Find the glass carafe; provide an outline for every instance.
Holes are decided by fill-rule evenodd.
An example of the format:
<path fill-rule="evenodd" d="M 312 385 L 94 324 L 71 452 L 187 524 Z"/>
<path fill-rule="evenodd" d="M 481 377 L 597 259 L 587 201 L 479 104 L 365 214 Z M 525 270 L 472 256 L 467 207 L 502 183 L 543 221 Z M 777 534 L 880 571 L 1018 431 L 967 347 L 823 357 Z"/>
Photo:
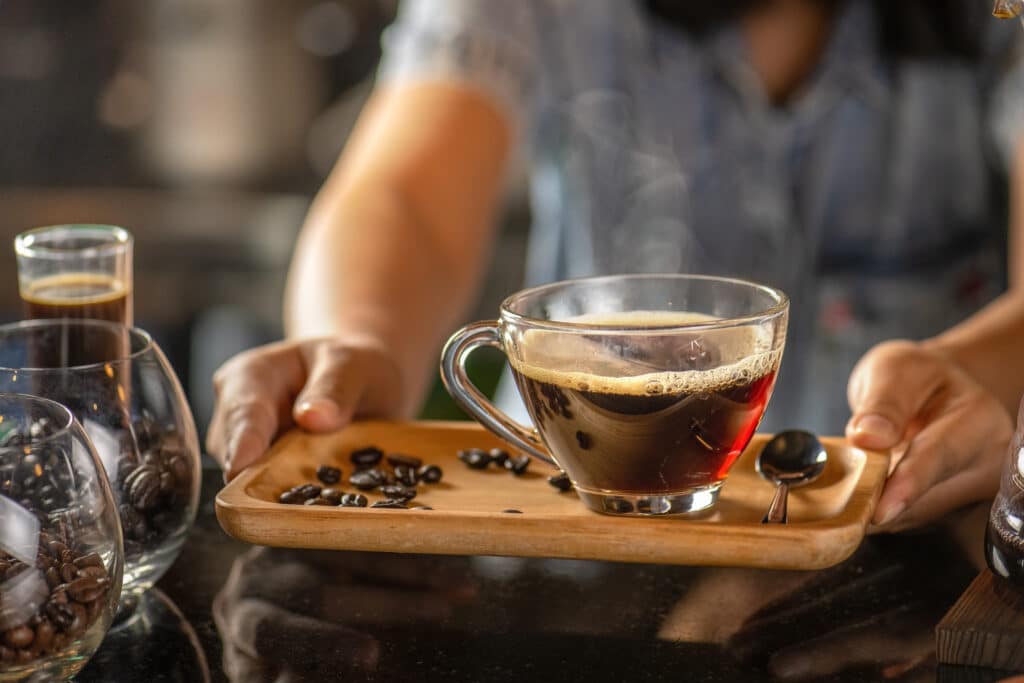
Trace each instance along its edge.
<path fill-rule="evenodd" d="M 991 509 L 985 543 L 986 560 L 993 573 L 1024 588 L 1024 400 L 1022 400 L 1015 432 L 1010 442 L 1000 484 L 1000 489 Z"/>

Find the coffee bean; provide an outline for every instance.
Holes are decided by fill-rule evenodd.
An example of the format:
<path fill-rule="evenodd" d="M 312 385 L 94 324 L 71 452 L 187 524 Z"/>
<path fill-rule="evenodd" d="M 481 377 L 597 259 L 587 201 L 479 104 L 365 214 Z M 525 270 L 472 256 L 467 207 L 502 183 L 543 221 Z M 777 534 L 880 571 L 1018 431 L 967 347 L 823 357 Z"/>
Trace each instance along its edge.
<path fill-rule="evenodd" d="M 404 454 L 397 453 L 387 454 L 386 458 L 387 462 L 393 467 L 401 465 L 415 469 L 423 465 L 423 461 L 419 458 Z"/>
<path fill-rule="evenodd" d="M 70 563 L 65 563 L 60 568 L 60 576 L 63 583 L 69 583 L 77 577 L 78 571 L 74 564 Z"/>
<path fill-rule="evenodd" d="M 346 507 L 366 507 L 368 503 L 367 497 L 361 494 L 350 493 L 342 496 L 341 501 L 341 506 Z"/>
<path fill-rule="evenodd" d="M 372 504 L 371 508 L 403 509 L 408 509 L 408 506 L 402 501 L 398 500 L 386 499 L 388 500 L 378 501 Z"/>
<path fill-rule="evenodd" d="M 168 471 L 162 471 L 159 476 L 159 492 L 164 495 L 167 495 L 173 492 L 175 485 L 175 481 L 173 475 Z"/>
<path fill-rule="evenodd" d="M 503 467 L 510 457 L 506 450 L 499 448 L 493 448 L 488 453 L 494 463 L 499 467 Z"/>
<path fill-rule="evenodd" d="M 457 456 L 464 464 L 473 469 L 485 469 L 491 464 L 492 460 L 489 454 L 481 449 L 467 449 L 469 450 L 459 451 Z"/>
<path fill-rule="evenodd" d="M 523 475 L 528 469 L 530 462 L 530 457 L 525 455 L 512 457 L 511 456 L 505 464 L 506 469 L 510 470 L 514 475 L 519 476 Z"/>
<path fill-rule="evenodd" d="M 403 501 L 403 502 L 411 500 L 416 497 L 416 492 L 415 488 L 408 487 L 398 484 L 381 487 L 381 493 L 389 499 Z"/>
<path fill-rule="evenodd" d="M 8 630 L 4 634 L 4 640 L 8 647 L 17 649 L 30 647 L 35 637 L 34 631 L 26 625 L 22 625 Z"/>
<path fill-rule="evenodd" d="M 438 465 L 424 465 L 419 469 L 417 474 L 419 481 L 429 484 L 432 484 L 440 482 L 443 476 L 443 470 Z"/>
<path fill-rule="evenodd" d="M 94 552 L 76 558 L 73 562 L 75 566 L 81 569 L 87 567 L 103 567 L 103 561 L 99 554 Z"/>
<path fill-rule="evenodd" d="M 363 447 L 352 452 L 349 459 L 359 468 L 367 468 L 376 466 L 380 462 L 383 457 L 383 452 L 379 449 L 373 446 Z"/>
<path fill-rule="evenodd" d="M 108 575 L 104 567 L 88 566 L 79 570 L 79 575 L 97 578 L 103 578 Z"/>
<path fill-rule="evenodd" d="M 572 482 L 565 472 L 560 472 L 559 474 L 553 475 L 548 477 L 548 483 L 560 491 L 565 492 L 573 488 Z"/>
<path fill-rule="evenodd" d="M 78 578 L 66 585 L 66 591 L 69 597 L 80 603 L 86 603 L 95 600 L 104 594 L 109 584 L 109 580 L 102 578 L 89 577 L 88 576 Z"/>
<path fill-rule="evenodd" d="M 74 620 L 75 614 L 68 604 L 63 603 L 49 602 L 45 608 L 45 612 L 49 619 L 62 631 L 67 631 L 70 627 Z"/>
<path fill-rule="evenodd" d="M 281 494 L 278 499 L 278 503 L 289 505 L 302 504 L 306 500 L 301 495 L 294 491 L 289 490 Z"/>
<path fill-rule="evenodd" d="M 61 577 L 56 567 L 52 566 L 46 570 L 45 577 L 49 588 L 53 588 L 63 582 Z"/>
<path fill-rule="evenodd" d="M 367 491 L 375 489 L 385 483 L 387 478 L 384 473 L 376 469 L 368 469 L 355 472 L 349 477 L 349 483 L 360 490 Z"/>
<path fill-rule="evenodd" d="M 583 450 L 587 450 L 591 448 L 592 444 L 591 437 L 586 433 L 582 431 L 578 431 L 575 433 L 575 437 L 578 443 L 579 448 Z"/>
<path fill-rule="evenodd" d="M 330 485 L 336 484 L 340 481 L 342 473 L 340 469 L 326 465 L 320 465 L 316 471 L 316 476 L 318 480 L 325 484 Z"/>
<path fill-rule="evenodd" d="M 125 481 L 125 485 L 129 500 L 134 507 L 141 511 L 152 511 L 156 506 L 160 492 L 160 473 L 154 466 L 144 465 L 135 470 Z"/>
<path fill-rule="evenodd" d="M 418 482 L 418 475 L 416 469 L 405 465 L 396 465 L 394 468 L 394 474 L 397 482 L 407 486 L 414 487 Z"/>
<path fill-rule="evenodd" d="M 131 540 L 140 540 L 145 537 L 148 532 L 148 525 L 144 516 L 130 505 L 122 504 L 119 509 L 122 527 L 126 539 Z"/>
<path fill-rule="evenodd" d="M 306 500 L 314 498 L 320 495 L 322 487 L 312 483 L 299 486 L 295 491 Z"/>
<path fill-rule="evenodd" d="M 512 509 L 506 509 L 501 511 L 504 513 L 515 514 L 522 514 L 522 510 Z"/>
<path fill-rule="evenodd" d="M 320 497 L 309 499 L 304 502 L 304 505 L 309 506 L 335 506 L 338 504 L 326 499 Z"/>
<path fill-rule="evenodd" d="M 35 632 L 35 637 L 33 642 L 33 646 L 42 652 L 48 652 L 53 644 L 55 634 L 55 630 L 52 624 L 48 620 L 42 619 L 36 627 Z"/>
<path fill-rule="evenodd" d="M 190 479 L 188 462 L 185 457 L 179 455 L 175 455 L 168 460 L 167 466 L 177 483 L 181 483 L 186 482 Z"/>
<path fill-rule="evenodd" d="M 340 504 L 341 499 L 344 494 L 344 492 L 340 490 L 331 488 L 325 488 L 321 491 L 320 498 L 329 501 L 331 505 L 336 505 Z"/>

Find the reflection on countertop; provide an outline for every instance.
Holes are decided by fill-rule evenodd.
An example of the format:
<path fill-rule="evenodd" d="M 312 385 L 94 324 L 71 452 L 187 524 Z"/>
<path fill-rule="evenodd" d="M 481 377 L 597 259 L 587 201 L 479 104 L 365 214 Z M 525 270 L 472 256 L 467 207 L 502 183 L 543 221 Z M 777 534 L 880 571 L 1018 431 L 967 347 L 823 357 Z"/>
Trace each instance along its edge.
<path fill-rule="evenodd" d="M 999 672 L 939 667 L 934 662 L 934 626 L 977 572 L 952 536 L 940 529 L 896 537 L 872 536 L 849 561 L 827 571 L 799 573 L 568 561 L 422 556 L 254 548 L 225 537 L 215 519 L 212 500 L 222 481 L 219 471 L 206 470 L 201 513 L 180 558 L 151 595 L 160 618 L 147 617 L 111 635 L 80 680 L 351 681 L 445 680 L 454 681 L 586 680 L 591 681 L 901 681 L 998 681 Z"/>

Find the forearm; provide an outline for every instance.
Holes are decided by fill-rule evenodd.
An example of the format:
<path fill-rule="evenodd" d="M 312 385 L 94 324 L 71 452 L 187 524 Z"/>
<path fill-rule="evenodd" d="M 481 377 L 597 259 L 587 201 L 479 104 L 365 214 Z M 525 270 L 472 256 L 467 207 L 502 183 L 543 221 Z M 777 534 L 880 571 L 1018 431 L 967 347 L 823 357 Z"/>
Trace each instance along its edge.
<path fill-rule="evenodd" d="M 337 199 L 329 198 L 313 207 L 293 260 L 286 297 L 286 330 L 289 337 L 335 336 L 357 344 L 385 348 L 398 365 L 411 411 L 415 408 L 436 371 L 438 346 L 462 319 L 476 293 L 489 242 L 484 235 L 467 240 L 464 254 L 451 254 L 435 237 L 397 187 L 378 185 L 368 187 L 353 186 Z"/>
<path fill-rule="evenodd" d="M 494 216 L 510 141 L 510 126 L 493 104 L 478 93 L 449 84 L 429 83 L 403 86 L 373 95 L 339 164 L 319 194 L 305 224 L 290 270 L 285 313 L 287 332 L 291 337 L 342 336 L 347 342 L 380 347 L 395 361 L 411 411 L 418 403 L 436 370 L 439 344 L 462 319 L 476 292 L 492 241 Z"/>
<path fill-rule="evenodd" d="M 924 343 L 942 352 L 963 368 L 979 383 L 998 398 L 1011 414 L 1016 414 L 1018 404 L 1024 391 L 1024 355 L 1021 351 L 1024 338 L 1024 291 L 1018 288 L 1011 290 L 964 322 Z"/>

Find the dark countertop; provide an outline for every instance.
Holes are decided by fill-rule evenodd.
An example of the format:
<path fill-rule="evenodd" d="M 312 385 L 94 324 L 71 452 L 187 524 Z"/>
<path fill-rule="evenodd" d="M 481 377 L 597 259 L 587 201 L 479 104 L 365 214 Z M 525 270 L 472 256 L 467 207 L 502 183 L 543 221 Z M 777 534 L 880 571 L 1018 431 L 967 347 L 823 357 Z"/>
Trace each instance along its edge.
<path fill-rule="evenodd" d="M 978 571 L 949 532 L 937 529 L 898 537 L 872 536 L 847 562 L 823 572 L 780 572 L 570 561 L 445 557 L 284 550 L 251 547 L 225 536 L 215 519 L 213 499 L 220 486 L 220 472 L 206 469 L 199 518 L 176 564 L 144 599 L 134 618 L 111 632 L 77 681 L 381 681 L 768 681 L 999 681 L 1006 673 L 935 665 L 933 628 Z"/>

